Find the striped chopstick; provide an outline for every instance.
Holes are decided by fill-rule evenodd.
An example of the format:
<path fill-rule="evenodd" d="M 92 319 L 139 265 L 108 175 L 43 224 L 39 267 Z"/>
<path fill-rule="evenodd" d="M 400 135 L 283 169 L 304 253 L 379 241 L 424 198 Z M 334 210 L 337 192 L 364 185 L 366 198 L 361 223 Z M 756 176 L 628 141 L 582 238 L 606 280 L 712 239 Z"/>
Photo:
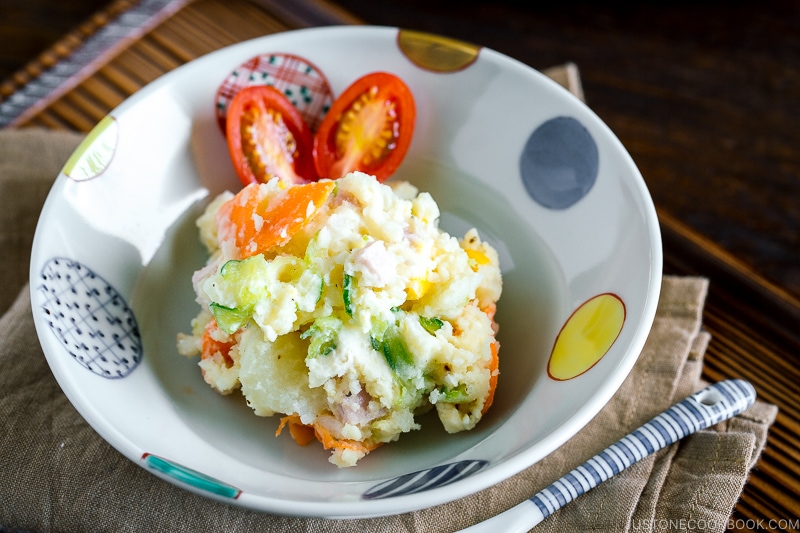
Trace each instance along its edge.
<path fill-rule="evenodd" d="M 693 433 L 705 429 L 742 412 L 754 403 L 757 394 L 751 384 L 744 380 L 732 379 L 714 384 L 676 404 L 638 428 L 522 503 L 490 519 L 463 530 L 468 533 L 525 532 L 568 503 L 644 458 Z"/>

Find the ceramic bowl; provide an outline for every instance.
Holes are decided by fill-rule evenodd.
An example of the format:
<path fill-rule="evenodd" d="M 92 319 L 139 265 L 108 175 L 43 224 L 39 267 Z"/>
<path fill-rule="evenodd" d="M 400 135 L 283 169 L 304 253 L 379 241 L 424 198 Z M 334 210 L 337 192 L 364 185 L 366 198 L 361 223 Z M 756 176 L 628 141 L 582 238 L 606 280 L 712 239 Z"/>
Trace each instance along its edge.
<path fill-rule="evenodd" d="M 653 321 L 661 283 L 661 242 L 656 214 L 645 184 L 629 154 L 605 124 L 577 98 L 544 75 L 495 51 L 445 38 L 384 27 L 332 27 L 275 34 L 222 49 L 168 73 L 130 97 L 96 126 L 61 171 L 45 204 L 36 234 L 31 263 L 31 298 L 36 327 L 47 360 L 66 395 L 89 424 L 120 453 L 160 478 L 205 496 L 260 511 L 300 516 L 365 517 L 407 512 L 451 501 L 491 486 L 538 462 L 580 430 L 610 400 L 636 361 Z M 195 361 L 177 354 L 176 339 L 197 312 L 190 276 L 206 259 L 193 222 L 216 192 L 240 187 L 227 152 L 218 115 L 236 84 L 271 83 L 293 95 L 310 122 L 318 119 L 333 97 L 361 75 L 379 70 L 396 73 L 410 86 L 418 107 L 414 140 L 396 176 L 432 194 L 442 208 L 441 227 L 458 236 L 472 226 L 499 251 L 505 289 L 499 303 L 500 378 L 493 407 L 473 431 L 447 435 L 434 416 L 420 419 L 423 428 L 371 453 L 354 468 L 339 469 L 327 462 L 328 453 L 317 446 L 298 447 L 290 438 L 274 438 L 278 419 L 256 417 L 238 394 L 222 397 L 205 385 Z"/>

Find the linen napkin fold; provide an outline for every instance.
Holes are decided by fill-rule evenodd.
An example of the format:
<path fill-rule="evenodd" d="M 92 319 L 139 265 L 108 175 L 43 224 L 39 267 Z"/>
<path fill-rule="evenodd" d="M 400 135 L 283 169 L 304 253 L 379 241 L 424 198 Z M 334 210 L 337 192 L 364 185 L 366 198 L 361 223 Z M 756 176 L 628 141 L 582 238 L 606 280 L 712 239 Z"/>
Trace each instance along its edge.
<path fill-rule="evenodd" d="M 347 532 L 352 531 L 451 532 L 484 520 L 522 501 L 680 399 L 703 387 L 700 376 L 709 335 L 700 326 L 708 282 L 701 278 L 665 277 L 655 323 L 641 355 L 625 382 L 605 408 L 573 438 L 545 459 L 498 485 L 462 499 L 433 508 L 395 516 L 355 520 L 302 519 L 258 513 L 209 500 L 162 481 L 119 454 L 85 422 L 65 397 L 50 371 L 35 334 L 27 282 L 31 242 L 38 214 L 54 177 L 81 139 L 77 133 L 30 130 L 0 130 L 0 245 L 5 253 L 0 270 L 0 387 L 0 530 L 33 532 L 216 531 L 246 531 Z M 765 444 L 767 432 L 777 413 L 776 407 L 759 401 L 735 419 L 687 438 L 646 459 L 563 508 L 539 525 L 535 531 L 557 532 L 592 531 L 622 532 L 690 529 L 724 532 L 732 509 Z"/>

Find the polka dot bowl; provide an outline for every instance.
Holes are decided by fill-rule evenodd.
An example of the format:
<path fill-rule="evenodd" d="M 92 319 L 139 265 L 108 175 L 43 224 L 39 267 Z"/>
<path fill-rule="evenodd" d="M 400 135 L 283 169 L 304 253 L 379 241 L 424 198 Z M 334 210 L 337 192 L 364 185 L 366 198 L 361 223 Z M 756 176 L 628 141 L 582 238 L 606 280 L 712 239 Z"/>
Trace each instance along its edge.
<path fill-rule="evenodd" d="M 210 498 L 261 511 L 291 515 L 342 518 L 396 514 L 441 504 L 489 487 L 533 465 L 578 432 L 610 400 L 638 358 L 654 318 L 661 280 L 661 242 L 656 214 L 644 182 L 630 156 L 608 127 L 581 101 L 541 73 L 492 50 L 437 36 L 381 27 L 333 27 L 276 34 L 223 49 L 174 70 L 130 97 L 98 124 L 64 166 L 42 211 L 31 259 L 31 299 L 42 348 L 62 389 L 89 424 L 120 453 L 161 479 Z M 336 469 L 319 446 L 297 447 L 289 438 L 274 438 L 278 420 L 255 416 L 239 395 L 221 397 L 205 385 L 194 361 L 178 355 L 174 342 L 197 311 L 190 277 L 206 260 L 193 223 L 211 197 L 222 190 L 239 188 L 220 126 L 220 114 L 238 86 L 267 82 L 285 91 L 313 125 L 336 95 L 362 74 L 379 70 L 393 72 L 407 82 L 417 102 L 417 120 L 411 148 L 393 180 L 407 180 L 433 195 L 442 210 L 440 226 L 457 236 L 473 226 L 499 251 L 505 289 L 498 305 L 500 376 L 493 408 L 473 431 L 448 436 L 434 419 L 421 418 L 423 428 L 371 453 L 354 468 Z"/>

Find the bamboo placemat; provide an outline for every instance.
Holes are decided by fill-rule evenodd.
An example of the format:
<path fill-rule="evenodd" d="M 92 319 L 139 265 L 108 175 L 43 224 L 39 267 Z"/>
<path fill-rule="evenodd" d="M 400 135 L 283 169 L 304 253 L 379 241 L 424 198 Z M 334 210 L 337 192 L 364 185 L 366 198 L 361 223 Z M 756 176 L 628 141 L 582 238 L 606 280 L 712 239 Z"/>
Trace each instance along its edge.
<path fill-rule="evenodd" d="M 316 25 L 362 22 L 325 0 L 193 0 L 117 0 L 0 87 L 0 126 L 39 127 L 86 132 L 127 97 L 161 75 L 197 57 L 231 44 L 272 33 Z M 712 277 L 703 323 L 713 337 L 705 358 L 704 378 L 711 381 L 740 376 L 753 382 L 762 400 L 778 405 L 780 412 L 770 431 L 767 447 L 734 512 L 733 525 L 772 519 L 798 519 L 800 487 L 800 303 L 763 280 L 712 243 L 702 238 L 666 213 L 659 213 L 664 241 L 665 272 Z M 573 64 L 553 68 L 546 73 L 582 97 L 578 70 Z"/>

